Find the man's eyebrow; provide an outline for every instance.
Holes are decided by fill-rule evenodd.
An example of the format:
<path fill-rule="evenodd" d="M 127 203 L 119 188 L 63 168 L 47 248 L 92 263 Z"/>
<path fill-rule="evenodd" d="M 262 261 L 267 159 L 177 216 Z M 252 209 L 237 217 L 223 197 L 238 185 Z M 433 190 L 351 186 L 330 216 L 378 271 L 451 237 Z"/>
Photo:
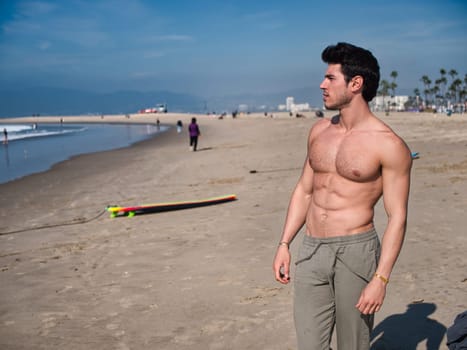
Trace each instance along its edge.
<path fill-rule="evenodd" d="M 329 78 L 327 79 L 331 78 L 334 78 L 336 76 L 332 74 L 327 74 L 326 73 L 325 78 Z"/>

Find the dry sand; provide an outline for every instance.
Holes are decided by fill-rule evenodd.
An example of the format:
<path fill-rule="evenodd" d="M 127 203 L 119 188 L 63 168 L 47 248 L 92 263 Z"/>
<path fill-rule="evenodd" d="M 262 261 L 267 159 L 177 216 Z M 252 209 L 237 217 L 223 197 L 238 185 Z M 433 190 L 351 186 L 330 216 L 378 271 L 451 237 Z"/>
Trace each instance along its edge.
<path fill-rule="evenodd" d="M 125 149 L 80 156 L 56 165 L 50 171 L 30 176 L 0 186 L 0 349 L 296 349 L 292 313 L 292 286 L 282 286 L 274 281 L 271 265 L 281 230 L 290 194 L 298 178 L 305 155 L 307 132 L 316 119 L 311 113 L 305 118 L 292 118 L 284 114 L 272 118 L 261 115 L 241 116 L 237 119 L 197 116 L 202 133 L 198 152 L 189 152 L 186 127 L 192 115 L 157 115 L 161 122 L 173 125 L 181 118 L 186 129 L 179 135 L 174 128 L 165 134 Z M 396 113 L 380 117 L 405 139 L 411 149 L 420 152 L 420 158 L 414 161 L 408 229 L 405 244 L 392 276 L 384 306 L 376 316 L 375 326 L 404 350 L 426 349 L 427 339 L 444 338 L 440 349 L 446 349 L 444 332 L 458 313 L 467 309 L 466 233 L 467 221 L 467 116 Z M 237 194 L 238 201 L 210 207 L 124 218 L 110 218 L 103 210 L 109 204 L 127 205 L 203 198 L 231 193 Z M 120 116 L 105 116 L 104 122 L 155 122 L 156 116 L 132 115 L 130 119 Z M 386 219 L 380 202 L 376 214 L 376 227 L 382 234 Z M 68 117 L 64 121 L 103 121 L 98 118 Z M 295 257 L 299 236 L 291 248 Z M 37 122 L 59 120 L 40 117 Z"/>

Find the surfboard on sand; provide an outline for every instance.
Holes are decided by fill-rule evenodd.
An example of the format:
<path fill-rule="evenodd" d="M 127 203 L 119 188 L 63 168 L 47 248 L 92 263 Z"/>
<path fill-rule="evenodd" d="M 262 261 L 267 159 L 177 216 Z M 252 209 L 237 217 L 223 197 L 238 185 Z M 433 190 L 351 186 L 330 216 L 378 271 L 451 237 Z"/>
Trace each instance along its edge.
<path fill-rule="evenodd" d="M 188 201 L 174 202 L 170 202 L 149 204 L 138 206 L 127 207 L 115 206 L 107 206 L 106 209 L 111 215 L 111 217 L 126 216 L 131 217 L 137 215 L 151 213 L 155 213 L 175 210 L 179 210 L 200 207 L 223 203 L 236 200 L 237 198 L 235 194 L 221 196 L 205 199 Z"/>

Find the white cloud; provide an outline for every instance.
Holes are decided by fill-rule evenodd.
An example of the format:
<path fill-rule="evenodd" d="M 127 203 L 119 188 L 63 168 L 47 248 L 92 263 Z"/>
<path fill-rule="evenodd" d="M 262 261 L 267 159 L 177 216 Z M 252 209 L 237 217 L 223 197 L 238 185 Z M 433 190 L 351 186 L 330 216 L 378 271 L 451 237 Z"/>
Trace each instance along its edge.
<path fill-rule="evenodd" d="M 20 35 L 32 33 L 39 31 L 41 29 L 41 25 L 39 23 L 33 22 L 29 20 L 15 20 L 17 21 L 13 21 L 5 23 L 2 28 L 5 33 L 6 34 L 11 35 L 15 35 L 20 34 Z"/>
<path fill-rule="evenodd" d="M 250 21 L 261 21 L 270 20 L 278 18 L 279 13 L 276 11 L 262 11 L 264 12 L 248 13 L 243 15 L 243 19 Z"/>
<path fill-rule="evenodd" d="M 40 42 L 38 46 L 40 50 L 43 50 L 44 51 L 48 49 L 51 45 L 51 43 L 47 41 L 44 41 Z"/>
<path fill-rule="evenodd" d="M 29 1 L 21 3 L 18 6 L 18 13 L 23 16 L 29 17 L 33 17 L 51 13 L 57 7 L 53 4 L 48 2 L 40 1 Z"/>
<path fill-rule="evenodd" d="M 150 39 L 154 41 L 184 41 L 184 42 L 188 41 L 192 41 L 194 40 L 193 37 L 186 35 L 171 34 L 167 35 L 160 35 L 151 37 Z"/>
<path fill-rule="evenodd" d="M 13 45 L 20 40 L 39 41 L 39 45 L 30 45 L 44 50 L 48 48 L 54 43 L 70 43 L 84 47 L 96 47 L 108 40 L 108 36 L 106 32 L 100 29 L 100 24 L 95 18 L 80 16 L 73 13 L 65 14 L 59 16 L 51 13 L 55 10 L 59 11 L 60 9 L 54 5 L 44 2 L 26 2 L 18 5 L 18 9 L 13 19 L 3 25 L 3 30 L 6 36 Z"/>
<path fill-rule="evenodd" d="M 242 18 L 251 25 L 255 25 L 260 29 L 268 31 L 283 28 L 285 24 L 282 17 L 280 13 L 276 11 L 264 11 L 260 12 L 244 14 Z"/>
<path fill-rule="evenodd" d="M 158 58 L 166 56 L 165 55 L 165 53 L 156 51 L 152 51 L 154 52 L 144 52 L 143 57 L 146 59 Z"/>
<path fill-rule="evenodd" d="M 153 72 L 145 72 L 141 71 L 143 72 L 134 72 L 130 74 L 130 78 L 138 79 L 142 79 L 153 78 L 158 77 L 156 76 L 158 75 Z"/>

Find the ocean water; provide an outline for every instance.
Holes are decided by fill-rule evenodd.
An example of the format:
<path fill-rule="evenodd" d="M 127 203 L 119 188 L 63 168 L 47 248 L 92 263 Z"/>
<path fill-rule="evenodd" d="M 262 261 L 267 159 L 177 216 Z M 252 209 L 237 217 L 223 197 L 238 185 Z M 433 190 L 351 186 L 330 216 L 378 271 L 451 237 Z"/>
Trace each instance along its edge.
<path fill-rule="evenodd" d="M 77 155 L 126 147 L 136 142 L 147 139 L 167 130 L 169 126 L 161 125 L 158 129 L 157 125 L 129 124 L 42 124 L 37 125 L 19 124 L 15 125 L 7 124 L 2 124 L 0 119 L 0 184 L 8 182 L 31 174 L 45 171 L 49 169 L 55 164 Z M 8 135 L 8 144 L 3 144 L 4 137 L 3 132 L 6 128 Z"/>

